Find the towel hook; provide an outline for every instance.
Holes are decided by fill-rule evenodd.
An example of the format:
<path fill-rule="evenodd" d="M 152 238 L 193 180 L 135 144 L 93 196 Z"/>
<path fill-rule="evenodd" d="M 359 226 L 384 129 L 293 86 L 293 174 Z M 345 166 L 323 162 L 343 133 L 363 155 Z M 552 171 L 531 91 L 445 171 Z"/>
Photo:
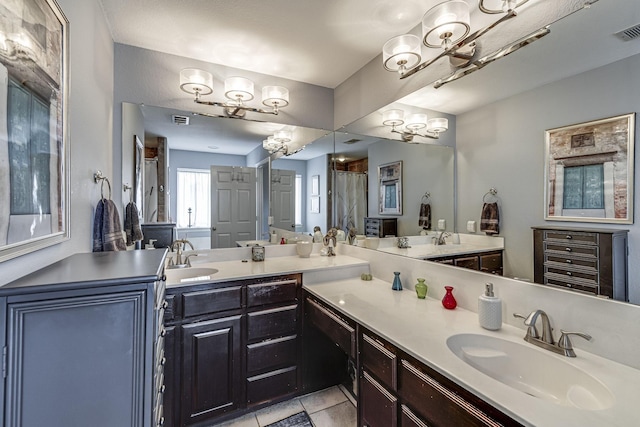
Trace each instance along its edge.
<path fill-rule="evenodd" d="M 424 202 L 429 200 L 430 198 L 430 193 L 428 192 L 424 192 L 426 193 L 422 196 L 421 201 L 421 203 L 425 203 Z"/>
<path fill-rule="evenodd" d="M 133 203 L 133 189 L 130 185 L 126 184 L 124 184 L 123 187 L 123 191 L 125 192 L 130 191 L 129 196 L 130 194 L 130 203 Z"/>
<path fill-rule="evenodd" d="M 483 202 L 486 203 L 488 203 L 486 199 L 486 197 L 490 195 L 495 197 L 497 202 L 497 196 L 496 196 L 498 192 L 496 188 L 492 187 L 491 187 L 488 192 L 484 194 L 483 198 Z"/>

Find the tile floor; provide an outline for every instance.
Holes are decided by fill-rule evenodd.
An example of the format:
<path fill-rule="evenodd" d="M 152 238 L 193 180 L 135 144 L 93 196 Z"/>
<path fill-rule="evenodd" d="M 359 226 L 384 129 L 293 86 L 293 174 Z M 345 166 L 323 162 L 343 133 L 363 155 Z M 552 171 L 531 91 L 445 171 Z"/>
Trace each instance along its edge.
<path fill-rule="evenodd" d="M 355 427 L 357 423 L 357 413 L 354 399 L 341 385 L 330 388 L 296 398 L 274 405 L 226 422 L 211 427 L 262 427 L 281 420 L 304 410 L 308 413 L 315 427 Z"/>

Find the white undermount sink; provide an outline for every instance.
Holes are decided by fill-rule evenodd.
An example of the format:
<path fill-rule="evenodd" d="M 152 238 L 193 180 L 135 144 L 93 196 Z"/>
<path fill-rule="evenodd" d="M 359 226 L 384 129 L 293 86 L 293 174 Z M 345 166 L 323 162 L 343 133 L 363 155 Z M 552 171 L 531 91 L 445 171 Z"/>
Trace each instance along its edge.
<path fill-rule="evenodd" d="M 558 358 L 551 353 L 547 354 L 542 350 L 491 336 L 476 334 L 458 334 L 447 338 L 447 345 L 454 354 L 472 367 L 502 383 L 527 394 L 559 405 L 568 406 L 586 410 L 599 410 L 611 407 L 616 399 L 606 386 L 590 374 Z"/>
<path fill-rule="evenodd" d="M 210 280 L 218 271 L 218 269 L 201 267 L 185 267 L 187 268 L 166 269 L 165 273 L 168 283 L 186 283 Z"/>

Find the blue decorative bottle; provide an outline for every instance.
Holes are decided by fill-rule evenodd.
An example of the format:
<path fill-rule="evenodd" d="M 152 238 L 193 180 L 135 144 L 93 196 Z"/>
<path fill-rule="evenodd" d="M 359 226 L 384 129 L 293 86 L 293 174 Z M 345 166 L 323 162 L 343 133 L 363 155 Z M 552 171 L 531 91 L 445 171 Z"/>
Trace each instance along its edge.
<path fill-rule="evenodd" d="M 394 272 L 394 278 L 392 286 L 392 290 L 396 291 L 400 291 L 402 290 L 402 286 L 400 278 L 400 272 Z"/>

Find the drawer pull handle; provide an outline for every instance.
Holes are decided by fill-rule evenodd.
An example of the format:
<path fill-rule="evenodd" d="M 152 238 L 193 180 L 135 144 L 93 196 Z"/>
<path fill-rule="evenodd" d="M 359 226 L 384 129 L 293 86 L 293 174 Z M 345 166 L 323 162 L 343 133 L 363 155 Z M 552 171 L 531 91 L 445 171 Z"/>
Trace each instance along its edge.
<path fill-rule="evenodd" d="M 162 306 L 163 309 L 166 309 L 169 305 L 168 301 L 164 300 Z"/>
<path fill-rule="evenodd" d="M 165 337 L 166 333 L 166 329 L 162 329 L 160 332 L 160 336 L 163 337 Z"/>
<path fill-rule="evenodd" d="M 160 388 L 159 391 L 160 393 L 164 393 L 166 388 L 167 387 L 163 384 Z"/>
<path fill-rule="evenodd" d="M 162 417 L 161 418 L 158 424 L 159 426 L 163 426 L 165 422 L 165 418 L 164 416 Z"/>
<path fill-rule="evenodd" d="M 569 283 L 565 285 L 569 288 L 572 288 L 572 284 Z"/>
<path fill-rule="evenodd" d="M 571 259 L 567 259 L 566 262 L 566 263 L 571 264 L 572 264 L 572 260 Z"/>
<path fill-rule="evenodd" d="M 163 366 L 166 364 L 166 357 L 163 357 L 160 362 L 160 365 Z"/>
<path fill-rule="evenodd" d="M 571 235 L 567 235 L 566 238 L 566 239 L 571 240 L 572 238 L 572 236 Z"/>
<path fill-rule="evenodd" d="M 571 252 L 572 250 L 572 249 L 568 247 L 564 249 L 568 252 Z"/>
<path fill-rule="evenodd" d="M 569 271 L 565 273 L 569 276 L 572 276 L 572 273 Z"/>

